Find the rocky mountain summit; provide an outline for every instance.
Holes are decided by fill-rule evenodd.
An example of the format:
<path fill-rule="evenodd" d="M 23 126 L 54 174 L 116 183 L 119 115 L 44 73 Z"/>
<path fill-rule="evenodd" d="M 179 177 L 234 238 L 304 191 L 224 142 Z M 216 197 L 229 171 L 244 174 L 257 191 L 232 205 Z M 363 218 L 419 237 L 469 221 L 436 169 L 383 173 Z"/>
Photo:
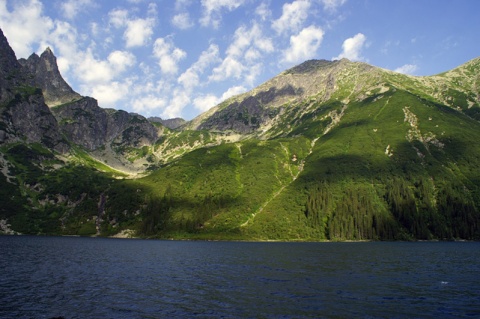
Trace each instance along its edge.
<path fill-rule="evenodd" d="M 41 55 L 40 57 L 34 52 L 27 60 L 23 59 L 19 59 L 19 63 L 33 76 L 33 81 L 32 85 L 41 89 L 43 93 L 46 104 L 50 107 L 81 99 L 81 95 L 75 92 L 65 81 L 59 72 L 55 56 L 49 47 Z"/>
<path fill-rule="evenodd" d="M 374 95 L 384 94 L 395 87 L 419 94 L 455 108 L 478 119 L 477 109 L 471 107 L 479 104 L 480 88 L 480 59 L 477 58 L 449 72 L 434 76 L 424 77 L 414 77 L 374 67 L 362 62 L 352 62 L 346 59 L 332 61 L 320 60 L 310 60 L 283 72 L 249 92 L 231 98 L 199 116 L 186 125 L 191 129 L 203 129 L 253 135 L 266 138 L 280 134 L 287 135 L 290 129 L 297 127 L 289 121 L 318 111 L 316 105 L 330 101 L 337 102 L 345 106 L 352 102 L 364 100 Z M 465 81 L 466 77 L 474 81 Z"/>
<path fill-rule="evenodd" d="M 97 160 L 105 162 L 109 158 L 112 166 L 129 171 L 144 170 L 145 161 L 140 159 L 140 163 L 134 163 L 126 159 L 131 151 L 146 146 L 151 147 L 160 136 L 162 128 L 149 122 L 145 117 L 139 115 L 111 109 L 102 109 L 94 98 L 83 97 L 72 89 L 65 81 L 59 71 L 56 58 L 49 47 L 39 56 L 34 53 L 27 59 L 17 60 L 2 32 L 0 36 L 2 56 L 0 69 L 1 75 L 1 99 L 5 105 L 1 109 L 0 132 L 0 141 L 9 143 L 24 139 L 29 143 L 37 142 L 62 153 L 68 153 L 72 145 L 79 146 L 94 155 Z M 102 148 L 102 152 L 98 152 L 98 148 Z"/>
<path fill-rule="evenodd" d="M 40 143 L 59 152 L 65 152 L 68 148 L 68 143 L 62 136 L 59 130 L 57 121 L 46 104 L 41 89 L 31 85 L 30 75 L 28 71 L 24 69 L 16 59 L 15 54 L 9 45 L 2 31 L 0 29 L 0 143 L 10 143 L 24 141 L 32 143 Z"/>

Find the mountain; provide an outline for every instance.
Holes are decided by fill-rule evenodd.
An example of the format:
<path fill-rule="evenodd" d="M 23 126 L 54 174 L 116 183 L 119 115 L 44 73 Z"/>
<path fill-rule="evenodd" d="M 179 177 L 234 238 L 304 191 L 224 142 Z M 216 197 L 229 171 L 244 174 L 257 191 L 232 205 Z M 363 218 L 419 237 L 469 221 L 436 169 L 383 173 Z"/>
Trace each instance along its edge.
<path fill-rule="evenodd" d="M 46 146 L 62 153 L 68 149 L 67 141 L 62 137 L 58 129 L 58 125 L 54 117 L 50 112 L 44 100 L 41 89 L 31 85 L 29 78 L 29 74 L 20 64 L 16 59 L 15 54 L 8 44 L 8 42 L 0 29 L 0 54 L 1 52 L 0 64 L 0 142 L 5 143 L 11 143 L 25 141 L 31 143 L 41 143 Z"/>
<path fill-rule="evenodd" d="M 0 38 L 1 63 L 0 68 L 0 171 L 0 230 L 5 233 L 60 234 L 170 238 L 264 240 L 363 240 L 480 239 L 480 58 L 474 59 L 452 70 L 433 76 L 419 77 L 404 75 L 359 62 L 311 60 L 287 70 L 249 92 L 230 98 L 189 122 L 163 120 L 100 107 L 94 98 L 78 96 L 63 84 L 50 50 L 19 63 L 3 34 Z M 61 101 L 59 105 L 47 107 L 45 101 Z"/>
<path fill-rule="evenodd" d="M 480 76 L 478 72 L 479 59 L 473 60 L 463 66 L 440 75 L 428 77 L 413 77 L 377 68 L 361 62 L 351 62 L 345 59 L 335 61 L 315 60 L 307 61 L 282 73 L 249 92 L 232 98 L 204 113 L 189 123 L 190 129 L 205 129 L 219 131 L 230 131 L 243 134 L 253 133 L 257 137 L 268 138 L 274 136 L 289 134 L 297 125 L 288 121 L 316 111 L 318 105 L 329 101 L 339 103 L 345 106 L 353 102 L 362 100 L 374 95 L 384 94 L 394 87 L 431 99 L 448 106 L 460 109 L 471 117 L 478 119 L 477 108 L 470 109 L 478 104 Z M 472 81 L 465 81 L 466 77 Z"/>
<path fill-rule="evenodd" d="M 34 53 L 26 60 L 21 58 L 19 62 L 33 77 L 33 86 L 40 88 L 42 90 L 46 104 L 50 107 L 74 101 L 80 99 L 81 95 L 73 91 L 71 87 L 65 82 L 58 69 L 56 58 L 50 48 L 47 48 L 41 55 L 40 57 Z"/>

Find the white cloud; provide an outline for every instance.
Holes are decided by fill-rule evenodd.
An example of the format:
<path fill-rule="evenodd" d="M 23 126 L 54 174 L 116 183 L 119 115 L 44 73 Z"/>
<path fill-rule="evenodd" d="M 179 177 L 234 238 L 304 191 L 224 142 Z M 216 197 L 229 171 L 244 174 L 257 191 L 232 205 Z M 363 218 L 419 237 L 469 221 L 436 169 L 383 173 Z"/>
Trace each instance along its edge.
<path fill-rule="evenodd" d="M 219 98 L 212 94 L 201 95 L 193 100 L 193 104 L 196 109 L 202 112 L 204 112 L 233 96 L 246 92 L 246 88 L 242 86 L 234 86 L 225 91 L 220 98 Z"/>
<path fill-rule="evenodd" d="M 230 88 L 222 94 L 222 97 L 220 98 L 220 102 L 225 100 L 233 96 L 246 92 L 247 90 L 245 87 L 241 86 L 235 86 Z"/>
<path fill-rule="evenodd" d="M 219 99 L 214 95 L 212 94 L 208 94 L 196 98 L 193 100 L 193 104 L 196 109 L 202 112 L 204 112 L 215 106 L 219 103 Z"/>
<path fill-rule="evenodd" d="M 135 99 L 132 103 L 133 110 L 136 112 L 141 113 L 147 112 L 148 113 L 155 110 L 159 110 L 164 108 L 166 106 L 167 102 L 164 98 L 160 98 L 154 95 L 150 94 L 149 95 L 140 97 L 140 98 Z"/>
<path fill-rule="evenodd" d="M 146 45 L 153 33 L 153 28 L 156 23 L 155 17 L 157 12 L 155 4 L 151 3 L 148 7 L 148 18 L 129 18 L 129 12 L 124 9 L 114 9 L 108 13 L 110 24 L 117 28 L 125 27 L 123 37 L 126 42 L 126 47 L 128 48 Z"/>
<path fill-rule="evenodd" d="M 81 81 L 85 83 L 103 83 L 111 81 L 113 77 L 113 71 L 108 62 L 106 61 L 96 59 L 93 54 L 90 49 L 83 53 L 78 66 L 76 67 L 74 72 Z"/>
<path fill-rule="evenodd" d="M 245 75 L 244 79 L 244 83 L 249 85 L 251 87 L 255 85 L 256 83 L 257 78 L 261 73 L 263 68 L 263 64 L 259 63 L 249 66 L 248 71 Z"/>
<path fill-rule="evenodd" d="M 153 33 L 154 19 L 144 19 L 138 18 L 140 19 L 131 20 L 127 22 L 127 27 L 124 33 L 124 38 L 126 41 L 126 47 L 128 48 L 138 46 L 143 46 L 150 38 Z"/>
<path fill-rule="evenodd" d="M 239 27 L 235 32 L 234 39 L 233 43 L 228 47 L 227 51 L 227 55 L 235 57 L 239 57 L 243 56 L 248 48 L 258 49 L 265 52 L 269 53 L 274 51 L 274 48 L 272 40 L 263 36 L 262 32 L 258 24 L 254 23 L 250 29 L 248 29 L 244 26 Z"/>
<path fill-rule="evenodd" d="M 90 7 L 94 7 L 95 3 L 91 0 L 69 0 L 60 4 L 60 8 L 64 16 L 68 19 L 73 19 L 80 13 L 87 10 Z"/>
<path fill-rule="evenodd" d="M 41 2 L 37 0 L 30 0 L 28 1 L 18 2 L 16 1 L 12 3 L 12 12 L 7 9 L 6 1 L 0 1 L 0 15 L 1 27 L 10 45 L 15 52 L 18 58 L 26 58 L 38 49 L 33 47 L 33 45 L 42 41 L 47 41 L 49 34 L 54 27 L 54 23 L 52 19 L 43 15 L 43 6 Z"/>
<path fill-rule="evenodd" d="M 359 61 L 363 60 L 363 57 L 361 57 L 361 50 L 362 50 L 366 40 L 366 36 L 361 33 L 357 33 L 354 37 L 346 39 L 343 43 L 342 47 L 343 49 L 342 53 L 338 56 L 333 58 L 334 59 L 339 59 L 346 58 L 353 61 Z"/>
<path fill-rule="evenodd" d="M 418 67 L 417 66 L 417 65 L 410 64 L 406 64 L 400 67 L 395 69 L 394 71 L 400 73 L 413 75 L 416 71 Z"/>
<path fill-rule="evenodd" d="M 199 85 L 200 81 L 199 75 L 203 73 L 207 67 L 213 63 L 217 62 L 219 59 L 219 49 L 217 45 L 211 44 L 208 49 L 202 52 L 198 60 L 189 68 L 185 72 L 180 75 L 178 79 L 178 83 L 182 84 L 185 89 L 190 90 Z"/>
<path fill-rule="evenodd" d="M 182 111 L 184 107 L 188 105 L 191 101 L 186 92 L 178 90 L 175 90 L 168 106 L 163 111 L 161 116 L 164 118 L 171 118 L 180 117 Z"/>
<path fill-rule="evenodd" d="M 191 4 L 193 0 L 176 0 L 175 3 L 175 8 L 177 11 L 182 10 L 184 10 Z"/>
<path fill-rule="evenodd" d="M 302 62 L 305 60 L 312 58 L 316 55 L 317 51 L 320 46 L 323 39 L 324 31 L 320 28 L 313 25 L 303 29 L 299 34 L 290 37 L 290 47 L 284 51 L 284 56 L 282 61 L 286 63 L 293 63 Z"/>
<path fill-rule="evenodd" d="M 116 77 L 120 75 L 135 63 L 135 56 L 129 52 L 123 51 L 114 51 L 110 53 L 106 60 L 97 59 L 94 55 L 90 47 L 86 52 L 80 52 L 77 60 L 71 62 L 75 63 L 72 71 L 78 79 L 82 82 L 84 87 L 88 87 L 87 91 L 105 92 L 109 82 L 114 81 Z M 104 85 L 104 89 L 92 89 L 99 85 Z"/>
<path fill-rule="evenodd" d="M 153 52 L 154 56 L 158 59 L 158 63 L 162 72 L 165 74 L 176 74 L 178 71 L 178 62 L 186 57 L 186 52 L 180 49 L 175 47 L 172 42 L 169 38 L 157 38 L 154 44 Z"/>
<path fill-rule="evenodd" d="M 280 18 L 272 22 L 272 27 L 278 34 L 282 34 L 286 32 L 291 33 L 298 31 L 302 26 L 308 16 L 308 12 L 310 8 L 310 1 L 306 0 L 297 0 L 289 4 L 289 3 L 284 4 L 282 10 L 282 14 Z"/>
<path fill-rule="evenodd" d="M 343 5 L 348 0 L 321 0 L 321 2 L 323 5 L 325 10 L 328 11 L 334 11 L 339 7 Z"/>
<path fill-rule="evenodd" d="M 200 24 L 203 26 L 207 26 L 211 25 L 215 28 L 218 28 L 221 21 L 221 14 L 220 12 L 224 9 L 231 11 L 235 10 L 243 4 L 244 0 L 202 0 L 201 3 L 203 10 L 202 18 L 200 20 Z"/>
<path fill-rule="evenodd" d="M 128 11 L 124 9 L 115 9 L 111 11 L 110 11 L 108 15 L 109 15 L 109 23 L 113 25 L 114 27 L 119 28 L 126 25 L 126 24 L 128 20 Z"/>
<path fill-rule="evenodd" d="M 54 29 L 50 34 L 47 41 L 50 42 L 57 51 L 56 54 L 61 54 L 62 57 L 66 58 L 71 61 L 75 59 L 78 49 L 78 42 L 77 33 L 75 28 L 67 22 L 55 21 L 55 25 Z M 51 46 L 48 42 L 40 45 L 43 46 L 42 50 L 47 46 Z"/>
<path fill-rule="evenodd" d="M 194 24 L 192 20 L 191 21 L 190 16 L 188 12 L 183 12 L 185 13 L 180 13 L 172 17 L 172 24 L 178 28 L 183 30 L 188 29 L 194 26 Z"/>
<path fill-rule="evenodd" d="M 222 81 L 229 78 L 241 79 L 246 74 L 247 74 L 245 79 L 250 83 L 254 82 L 251 77 L 253 73 L 249 71 L 264 54 L 274 52 L 274 46 L 272 40 L 264 36 L 261 29 L 257 23 L 254 23 L 250 29 L 244 26 L 239 27 L 235 32 L 234 39 L 227 49 L 226 51 L 227 55 L 220 65 L 213 69 L 212 74 L 209 78 L 210 81 Z"/>
<path fill-rule="evenodd" d="M 222 81 L 228 78 L 234 77 L 232 78 L 240 79 L 242 73 L 245 69 L 245 66 L 238 60 L 231 56 L 227 56 L 222 62 L 219 66 L 213 69 L 212 74 L 209 78 L 209 80 L 216 81 Z"/>
<path fill-rule="evenodd" d="M 267 3 L 263 2 L 256 8 L 255 13 L 255 14 L 259 16 L 262 21 L 266 21 L 270 18 L 272 13 L 271 12 L 269 8 Z"/>
<path fill-rule="evenodd" d="M 122 72 L 135 63 L 135 57 L 132 53 L 124 51 L 118 51 L 118 50 L 111 53 L 110 53 L 107 59 L 111 66 L 115 71 L 115 73 L 120 73 Z"/>
<path fill-rule="evenodd" d="M 114 81 L 112 82 L 106 83 L 84 88 L 88 93 L 87 95 L 91 96 L 98 100 L 99 106 L 104 107 L 116 107 L 116 102 L 125 98 L 131 84 L 127 81 L 123 82 Z"/>

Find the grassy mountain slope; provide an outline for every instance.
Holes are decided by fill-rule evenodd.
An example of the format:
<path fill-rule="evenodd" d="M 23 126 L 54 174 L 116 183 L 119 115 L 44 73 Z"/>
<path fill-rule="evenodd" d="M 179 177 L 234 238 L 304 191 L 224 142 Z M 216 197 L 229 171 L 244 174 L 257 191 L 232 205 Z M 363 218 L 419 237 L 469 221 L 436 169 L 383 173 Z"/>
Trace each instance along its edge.
<path fill-rule="evenodd" d="M 171 238 L 278 240 L 363 240 L 480 238 L 480 124 L 478 120 L 480 59 L 475 59 L 451 71 L 431 77 L 412 77 L 349 61 L 310 61 L 288 70 L 252 91 L 230 99 L 186 125 L 182 131 L 164 130 L 164 134 L 154 145 L 142 148 L 133 157 L 160 159 L 156 166 L 151 166 L 148 176 L 130 180 L 93 158 L 77 146 L 69 156 L 60 156 L 40 145 L 21 143 L 1 146 L 2 198 L 7 198 L 1 212 L 1 219 L 7 219 L 12 229 L 25 233 L 112 235 L 124 229 L 133 229 L 139 236 Z"/>

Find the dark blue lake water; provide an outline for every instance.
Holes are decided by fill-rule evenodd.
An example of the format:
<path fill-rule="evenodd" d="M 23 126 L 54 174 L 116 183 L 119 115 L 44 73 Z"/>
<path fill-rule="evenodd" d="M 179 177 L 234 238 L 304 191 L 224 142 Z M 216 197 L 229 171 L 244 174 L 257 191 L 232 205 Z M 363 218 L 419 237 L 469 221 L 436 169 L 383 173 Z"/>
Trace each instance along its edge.
<path fill-rule="evenodd" d="M 134 240 L 66 237 L 0 236 L 0 318 L 50 318 L 54 317 L 75 318 L 480 318 L 480 243 L 463 242 L 377 243 L 265 243 Z"/>

